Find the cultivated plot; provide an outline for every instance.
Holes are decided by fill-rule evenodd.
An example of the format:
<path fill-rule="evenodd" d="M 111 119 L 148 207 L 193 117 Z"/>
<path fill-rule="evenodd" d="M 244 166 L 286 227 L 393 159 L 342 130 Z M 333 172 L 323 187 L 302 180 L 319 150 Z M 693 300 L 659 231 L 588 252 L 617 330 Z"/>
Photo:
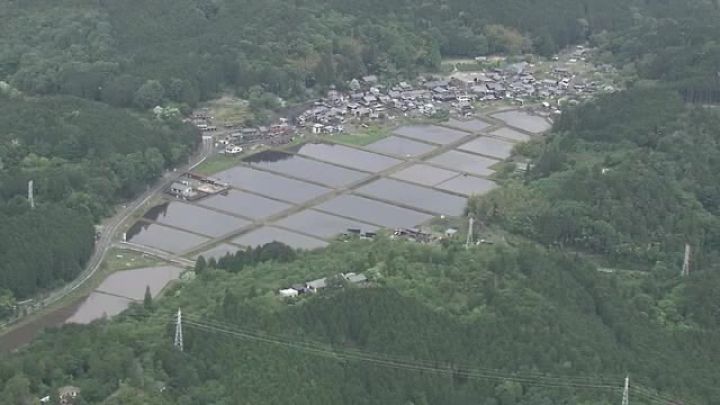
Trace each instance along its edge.
<path fill-rule="evenodd" d="M 237 188 L 285 201 L 296 203 L 302 203 L 317 197 L 330 191 L 328 188 L 297 180 L 292 179 L 279 175 L 242 166 L 238 166 L 220 173 L 215 176 L 215 177 Z"/>
<path fill-rule="evenodd" d="M 548 130 L 551 126 L 543 117 L 535 116 L 523 111 L 513 110 L 515 111 L 507 111 L 493 114 L 493 117 L 501 120 L 510 126 L 534 133 L 540 133 Z"/>
<path fill-rule="evenodd" d="M 356 219 L 360 221 L 369 223 L 388 228 L 413 227 L 423 223 L 434 217 L 431 215 L 362 197 L 353 195 L 342 195 L 315 207 L 318 209 L 329 213 Z"/>
<path fill-rule="evenodd" d="M 400 163 L 402 161 L 393 158 L 373 153 L 352 148 L 347 146 L 317 143 L 310 143 L 302 146 L 298 151 L 299 154 L 315 158 L 324 161 L 356 169 L 374 172 L 379 172 Z"/>
<path fill-rule="evenodd" d="M 258 219 L 274 215 L 291 207 L 291 205 L 286 203 L 237 190 L 230 190 L 226 195 L 218 194 L 199 201 L 199 204 L 205 206 L 253 219 Z"/>
<path fill-rule="evenodd" d="M 200 256 L 202 256 L 206 259 L 214 258 L 215 259 L 219 259 L 229 254 L 234 254 L 241 249 L 240 247 L 224 243 L 222 243 L 212 248 L 199 253 L 193 256 L 195 259 Z"/>
<path fill-rule="evenodd" d="M 520 132 L 507 127 L 503 127 L 489 133 L 492 135 L 515 141 L 524 142 L 528 141 L 532 138 L 528 135 Z"/>
<path fill-rule="evenodd" d="M 488 156 L 500 159 L 507 159 L 511 154 L 514 144 L 509 142 L 493 138 L 485 137 L 480 137 L 458 147 L 458 149 Z"/>
<path fill-rule="evenodd" d="M 97 319 L 113 317 L 128 308 L 130 304 L 135 301 L 129 299 L 96 292 L 92 292 L 82 303 L 74 313 L 69 318 L 65 320 L 65 323 L 88 324 Z"/>
<path fill-rule="evenodd" d="M 329 238 L 346 232 L 350 229 L 358 229 L 364 232 L 375 232 L 379 228 L 376 226 L 328 214 L 313 210 L 305 210 L 287 217 L 275 223 L 275 225 L 312 235 L 321 238 Z"/>
<path fill-rule="evenodd" d="M 201 236 L 171 228 L 162 225 L 149 223 L 142 221 L 138 221 L 127 233 L 127 240 L 130 242 L 152 247 L 172 253 L 179 253 L 201 244 L 209 240 L 209 239 Z"/>
<path fill-rule="evenodd" d="M 145 214 L 144 218 L 205 235 L 216 237 L 227 233 L 233 230 L 249 224 L 249 221 L 220 213 L 197 206 L 174 201 L 162 204 L 154 207 Z"/>
<path fill-rule="evenodd" d="M 405 126 L 397 128 L 393 133 L 399 135 L 423 141 L 444 145 L 455 142 L 469 135 L 468 133 L 436 125 L 415 125 L 413 126 Z"/>
<path fill-rule="evenodd" d="M 433 186 L 459 175 L 459 173 L 452 171 L 438 168 L 423 164 L 416 164 L 390 175 L 394 178 L 428 186 Z"/>
<path fill-rule="evenodd" d="M 438 214 L 454 216 L 461 215 L 466 205 L 466 198 L 453 195 L 428 188 L 403 182 L 396 180 L 383 178 L 368 184 L 356 190 L 357 193 L 371 197 L 419 209 L 423 211 L 431 212 Z"/>
<path fill-rule="evenodd" d="M 483 194 L 498 186 L 495 182 L 486 179 L 468 175 L 461 175 L 437 185 L 436 186 L 437 188 L 461 194 L 467 195 L 478 194 L 478 195 Z"/>
<path fill-rule="evenodd" d="M 429 152 L 435 149 L 435 146 L 429 144 L 408 139 L 396 136 L 391 136 L 366 146 L 365 148 L 378 152 L 404 157 L 415 157 Z"/>
<path fill-rule="evenodd" d="M 492 125 L 482 120 L 476 119 L 466 120 L 450 119 L 446 124 L 448 126 L 464 130 L 465 131 L 473 133 L 478 133 L 482 131 L 491 126 Z"/>
<path fill-rule="evenodd" d="M 319 248 L 329 245 L 325 241 L 286 230 L 269 226 L 265 226 L 252 231 L 233 239 L 233 243 L 244 246 L 251 247 L 255 247 L 273 242 L 280 242 L 293 248 L 300 249 L 312 249 Z"/>
<path fill-rule="evenodd" d="M 245 161 L 256 167 L 333 187 L 341 187 L 358 181 L 368 176 L 368 173 L 348 169 L 299 156 L 281 152 L 269 151 L 265 151 L 249 157 Z"/>
<path fill-rule="evenodd" d="M 143 300 L 146 288 L 149 288 L 150 292 L 153 297 L 157 296 L 162 289 L 172 280 L 178 279 L 182 273 L 181 269 L 171 266 L 158 266 L 143 268 L 119 271 L 108 276 L 96 289 L 96 291 L 123 297 L 138 301 Z"/>
<path fill-rule="evenodd" d="M 449 169 L 483 176 L 487 176 L 495 172 L 489 168 L 500 161 L 497 160 L 460 151 L 452 150 L 432 158 L 427 161 L 444 167 Z"/>

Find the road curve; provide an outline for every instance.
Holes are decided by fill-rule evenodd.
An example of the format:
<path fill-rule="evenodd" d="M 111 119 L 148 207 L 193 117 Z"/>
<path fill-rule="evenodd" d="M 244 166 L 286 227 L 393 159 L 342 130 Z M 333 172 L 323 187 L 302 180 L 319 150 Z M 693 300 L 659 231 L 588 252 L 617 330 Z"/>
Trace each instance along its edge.
<path fill-rule="evenodd" d="M 79 288 L 94 276 L 104 260 L 107 253 L 113 245 L 113 240 L 119 229 L 129 217 L 156 195 L 160 193 L 185 172 L 193 169 L 206 160 L 214 152 L 212 140 L 204 140 L 200 150 L 191 159 L 189 163 L 173 172 L 167 172 L 157 181 L 155 185 L 126 205 L 117 213 L 106 221 L 100 237 L 95 243 L 94 250 L 84 269 L 75 280 L 61 288 L 52 292 L 41 301 L 33 303 L 34 306 L 46 307 L 58 301 Z M 13 320 L 13 324 L 21 321 L 25 317 L 21 317 Z M 0 323 L 0 327 L 7 326 Z M 34 313 L 30 310 L 28 315 Z"/>

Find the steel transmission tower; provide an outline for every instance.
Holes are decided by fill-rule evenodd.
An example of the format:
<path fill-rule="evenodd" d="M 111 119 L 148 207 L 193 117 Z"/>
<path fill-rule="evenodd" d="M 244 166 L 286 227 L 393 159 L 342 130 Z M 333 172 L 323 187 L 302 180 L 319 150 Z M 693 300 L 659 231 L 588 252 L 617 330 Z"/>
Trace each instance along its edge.
<path fill-rule="evenodd" d="M 31 180 L 28 183 L 28 199 L 31 209 L 35 209 L 34 194 L 34 182 L 35 181 Z"/>
<path fill-rule="evenodd" d="M 470 245 L 473 241 L 473 230 L 474 220 L 473 216 L 469 216 L 469 221 L 467 237 L 466 244 L 466 250 Z"/>
<path fill-rule="evenodd" d="M 176 325 L 174 342 L 174 346 L 180 350 L 181 351 L 183 351 L 183 345 L 182 322 L 182 316 L 181 311 L 182 310 L 178 309 L 176 321 Z"/>
<path fill-rule="evenodd" d="M 622 405 L 629 405 L 629 377 L 628 375 L 625 379 L 623 394 Z"/>
<path fill-rule="evenodd" d="M 685 251 L 682 270 L 681 273 L 682 276 L 685 277 L 689 276 L 690 272 L 691 254 L 691 248 L 689 244 L 685 244 Z"/>

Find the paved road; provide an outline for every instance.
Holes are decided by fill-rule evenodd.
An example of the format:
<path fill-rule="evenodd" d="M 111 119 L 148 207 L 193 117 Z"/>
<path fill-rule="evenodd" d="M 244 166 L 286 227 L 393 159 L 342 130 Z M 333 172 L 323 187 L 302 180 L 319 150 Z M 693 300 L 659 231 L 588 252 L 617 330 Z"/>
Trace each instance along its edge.
<path fill-rule="evenodd" d="M 74 281 L 53 292 L 38 302 L 32 302 L 33 307 L 45 307 L 56 302 L 79 288 L 94 276 L 103 262 L 108 251 L 114 244 L 113 240 L 117 232 L 129 217 L 156 195 L 160 193 L 185 172 L 193 169 L 203 162 L 212 154 L 214 150 L 212 141 L 204 141 L 201 148 L 191 159 L 189 163 L 173 172 L 167 172 L 157 181 L 155 185 L 131 202 L 124 205 L 122 209 L 113 216 L 105 221 L 100 237 L 96 242 L 93 253 L 84 270 Z M 15 323 L 24 318 L 19 318 L 12 321 Z M 29 315 L 34 311 L 29 311 Z"/>

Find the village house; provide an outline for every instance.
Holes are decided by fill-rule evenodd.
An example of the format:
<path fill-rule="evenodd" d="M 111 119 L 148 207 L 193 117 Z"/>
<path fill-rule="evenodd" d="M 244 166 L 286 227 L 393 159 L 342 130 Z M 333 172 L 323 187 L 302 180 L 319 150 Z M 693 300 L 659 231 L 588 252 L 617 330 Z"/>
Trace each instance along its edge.
<path fill-rule="evenodd" d="M 173 195 L 178 198 L 188 199 L 194 197 L 196 194 L 192 187 L 188 184 L 181 182 L 175 182 L 171 184 L 171 185 L 168 191 L 171 195 Z"/>

